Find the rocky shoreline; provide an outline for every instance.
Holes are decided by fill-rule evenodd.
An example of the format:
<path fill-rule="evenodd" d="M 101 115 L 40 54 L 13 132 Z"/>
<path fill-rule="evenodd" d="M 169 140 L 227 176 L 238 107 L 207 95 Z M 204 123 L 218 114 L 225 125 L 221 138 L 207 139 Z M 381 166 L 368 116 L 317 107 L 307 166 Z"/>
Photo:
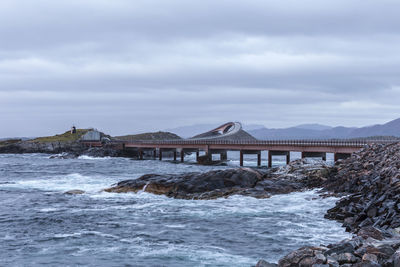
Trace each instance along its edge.
<path fill-rule="evenodd" d="M 347 231 L 354 234 L 353 238 L 326 246 L 310 247 L 304 247 L 290 253 L 279 261 L 278 266 L 286 267 L 293 266 L 369 266 L 400 267 L 400 144 L 391 144 L 389 145 L 371 145 L 354 154 L 350 158 L 340 162 L 330 169 L 329 174 L 323 188 L 323 192 L 332 192 L 337 195 L 348 194 L 336 203 L 335 207 L 327 211 L 325 217 L 342 222 Z M 258 262 L 257 267 L 272 265 L 262 260 Z"/>
<path fill-rule="evenodd" d="M 328 210 L 324 217 L 342 222 L 347 231 L 354 234 L 353 238 L 335 244 L 301 248 L 288 254 L 280 260 L 278 264 L 272 264 L 260 259 L 256 267 L 269 266 L 381 266 L 391 266 L 400 267 L 400 144 L 384 144 L 369 145 L 346 160 L 339 161 L 332 167 L 322 162 L 315 164 L 309 164 L 304 160 L 292 161 L 289 166 L 269 169 L 254 169 L 244 168 L 214 171 L 203 173 L 190 173 L 178 175 L 147 174 L 137 179 L 122 181 L 104 191 L 117 193 L 142 191 L 182 199 L 213 199 L 237 194 L 259 198 L 267 198 L 276 194 L 282 194 L 319 188 L 322 196 L 334 195 L 341 198 L 332 209 Z M 99 157 L 109 156 L 113 157 L 126 156 L 124 151 L 106 145 L 101 148 L 86 148 L 78 142 L 45 142 L 19 141 L 0 146 L 0 153 L 45 153 L 54 154 L 53 158 L 72 158 L 84 155 Z M 76 194 L 81 192 L 71 192 L 67 194 Z"/>
<path fill-rule="evenodd" d="M 78 141 L 62 142 L 37 142 L 28 140 L 30 141 L 21 141 L 9 143 L 0 147 L 0 154 L 13 154 L 36 153 L 41 153 L 52 154 L 51 158 L 76 158 L 83 155 L 94 157 L 133 157 L 138 155 L 135 151 L 128 151 L 117 149 L 113 145 L 105 144 L 101 147 L 87 147 L 83 145 Z"/>
<path fill-rule="evenodd" d="M 345 160 L 337 162 L 336 166 L 329 166 L 322 163 L 316 164 L 308 164 L 303 160 L 294 161 L 288 166 L 264 170 L 257 170 L 245 168 L 178 175 L 166 175 L 148 174 L 137 179 L 122 181 L 104 191 L 111 192 L 137 192 L 141 190 L 151 193 L 165 195 L 169 197 L 185 199 L 211 199 L 230 196 L 236 194 L 250 196 L 258 198 L 267 198 L 275 194 L 286 194 L 291 192 L 322 188 L 320 192 L 322 196 L 332 195 L 342 197 L 333 208 L 327 211 L 325 217 L 341 222 L 347 231 L 354 234 L 353 238 L 325 246 L 303 247 L 290 253 L 281 259 L 277 265 L 261 260 L 257 263 L 257 267 L 278 265 L 283 267 L 296 266 L 387 266 L 400 267 L 400 144 L 389 145 L 373 145 L 366 147 Z"/>

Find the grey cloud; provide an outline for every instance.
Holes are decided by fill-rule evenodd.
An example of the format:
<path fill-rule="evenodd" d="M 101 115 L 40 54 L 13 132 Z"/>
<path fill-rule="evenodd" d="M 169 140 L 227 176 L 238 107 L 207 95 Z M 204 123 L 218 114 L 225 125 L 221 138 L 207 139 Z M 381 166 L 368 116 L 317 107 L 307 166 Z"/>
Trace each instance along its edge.
<path fill-rule="evenodd" d="M 272 127 L 288 126 L 305 122 L 317 122 L 335 125 L 359 126 L 386 121 L 400 116 L 400 109 L 397 104 L 400 100 L 400 45 L 400 19 L 397 13 L 400 7 L 399 1 L 320 1 L 314 0 L 281 2 L 256 0 L 246 1 L 137 1 L 119 0 L 113 1 L 93 0 L 49 1 L 8 0 L 0 2 L 0 123 L 14 126 L 0 130 L 0 136 L 18 135 L 23 125 L 29 128 L 33 135 L 43 133 L 32 125 L 44 125 L 49 133 L 63 129 L 73 122 L 85 126 L 95 126 L 119 134 L 126 132 L 156 129 L 195 123 L 218 123 L 225 120 L 241 120 L 245 122 L 266 124 Z"/>

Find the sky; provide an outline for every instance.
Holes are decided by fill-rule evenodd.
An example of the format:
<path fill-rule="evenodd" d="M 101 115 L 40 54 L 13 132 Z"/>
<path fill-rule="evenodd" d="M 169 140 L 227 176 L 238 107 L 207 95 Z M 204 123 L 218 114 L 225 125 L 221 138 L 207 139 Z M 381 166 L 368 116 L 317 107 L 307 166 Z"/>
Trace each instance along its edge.
<path fill-rule="evenodd" d="M 362 126 L 386 122 L 400 117 L 400 0 L 301 0 L 272 1 L 268 0 L 203 0 L 199 1 L 177 0 L 1 0 L 0 5 L 0 137 L 50 135 L 68 130 L 73 124 L 80 128 L 93 127 L 113 135 L 159 130 L 187 125 L 238 121 L 248 124 L 262 124 L 269 128 L 287 127 L 305 123 L 317 123 L 335 126 Z"/>

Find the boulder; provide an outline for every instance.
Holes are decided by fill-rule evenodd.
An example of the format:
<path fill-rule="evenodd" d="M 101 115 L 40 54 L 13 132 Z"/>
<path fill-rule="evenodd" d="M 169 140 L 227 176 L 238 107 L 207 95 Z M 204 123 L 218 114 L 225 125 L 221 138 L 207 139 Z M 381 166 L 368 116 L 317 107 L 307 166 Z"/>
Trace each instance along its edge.
<path fill-rule="evenodd" d="M 70 195 L 74 195 L 83 194 L 85 193 L 85 191 L 77 189 L 73 190 L 70 190 L 65 192 L 64 194 Z"/>

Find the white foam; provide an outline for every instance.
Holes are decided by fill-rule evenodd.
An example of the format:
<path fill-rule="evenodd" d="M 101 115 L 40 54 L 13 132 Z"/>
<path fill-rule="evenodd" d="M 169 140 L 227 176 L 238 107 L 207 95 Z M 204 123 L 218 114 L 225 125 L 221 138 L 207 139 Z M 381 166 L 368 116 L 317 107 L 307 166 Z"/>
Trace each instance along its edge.
<path fill-rule="evenodd" d="M 95 157 L 84 155 L 82 155 L 78 157 L 78 159 L 89 160 L 105 160 L 110 159 L 112 158 L 108 156 L 106 157 Z"/>
<path fill-rule="evenodd" d="M 72 173 L 67 175 L 58 176 L 50 178 L 17 181 L 15 184 L 8 184 L 7 187 L 15 188 L 30 188 L 49 191 L 60 191 L 64 192 L 70 190 L 79 189 L 91 194 L 96 193 L 106 188 L 111 184 L 115 183 L 115 180 L 107 179 L 103 177 L 91 176 L 87 176 L 77 173 Z"/>

